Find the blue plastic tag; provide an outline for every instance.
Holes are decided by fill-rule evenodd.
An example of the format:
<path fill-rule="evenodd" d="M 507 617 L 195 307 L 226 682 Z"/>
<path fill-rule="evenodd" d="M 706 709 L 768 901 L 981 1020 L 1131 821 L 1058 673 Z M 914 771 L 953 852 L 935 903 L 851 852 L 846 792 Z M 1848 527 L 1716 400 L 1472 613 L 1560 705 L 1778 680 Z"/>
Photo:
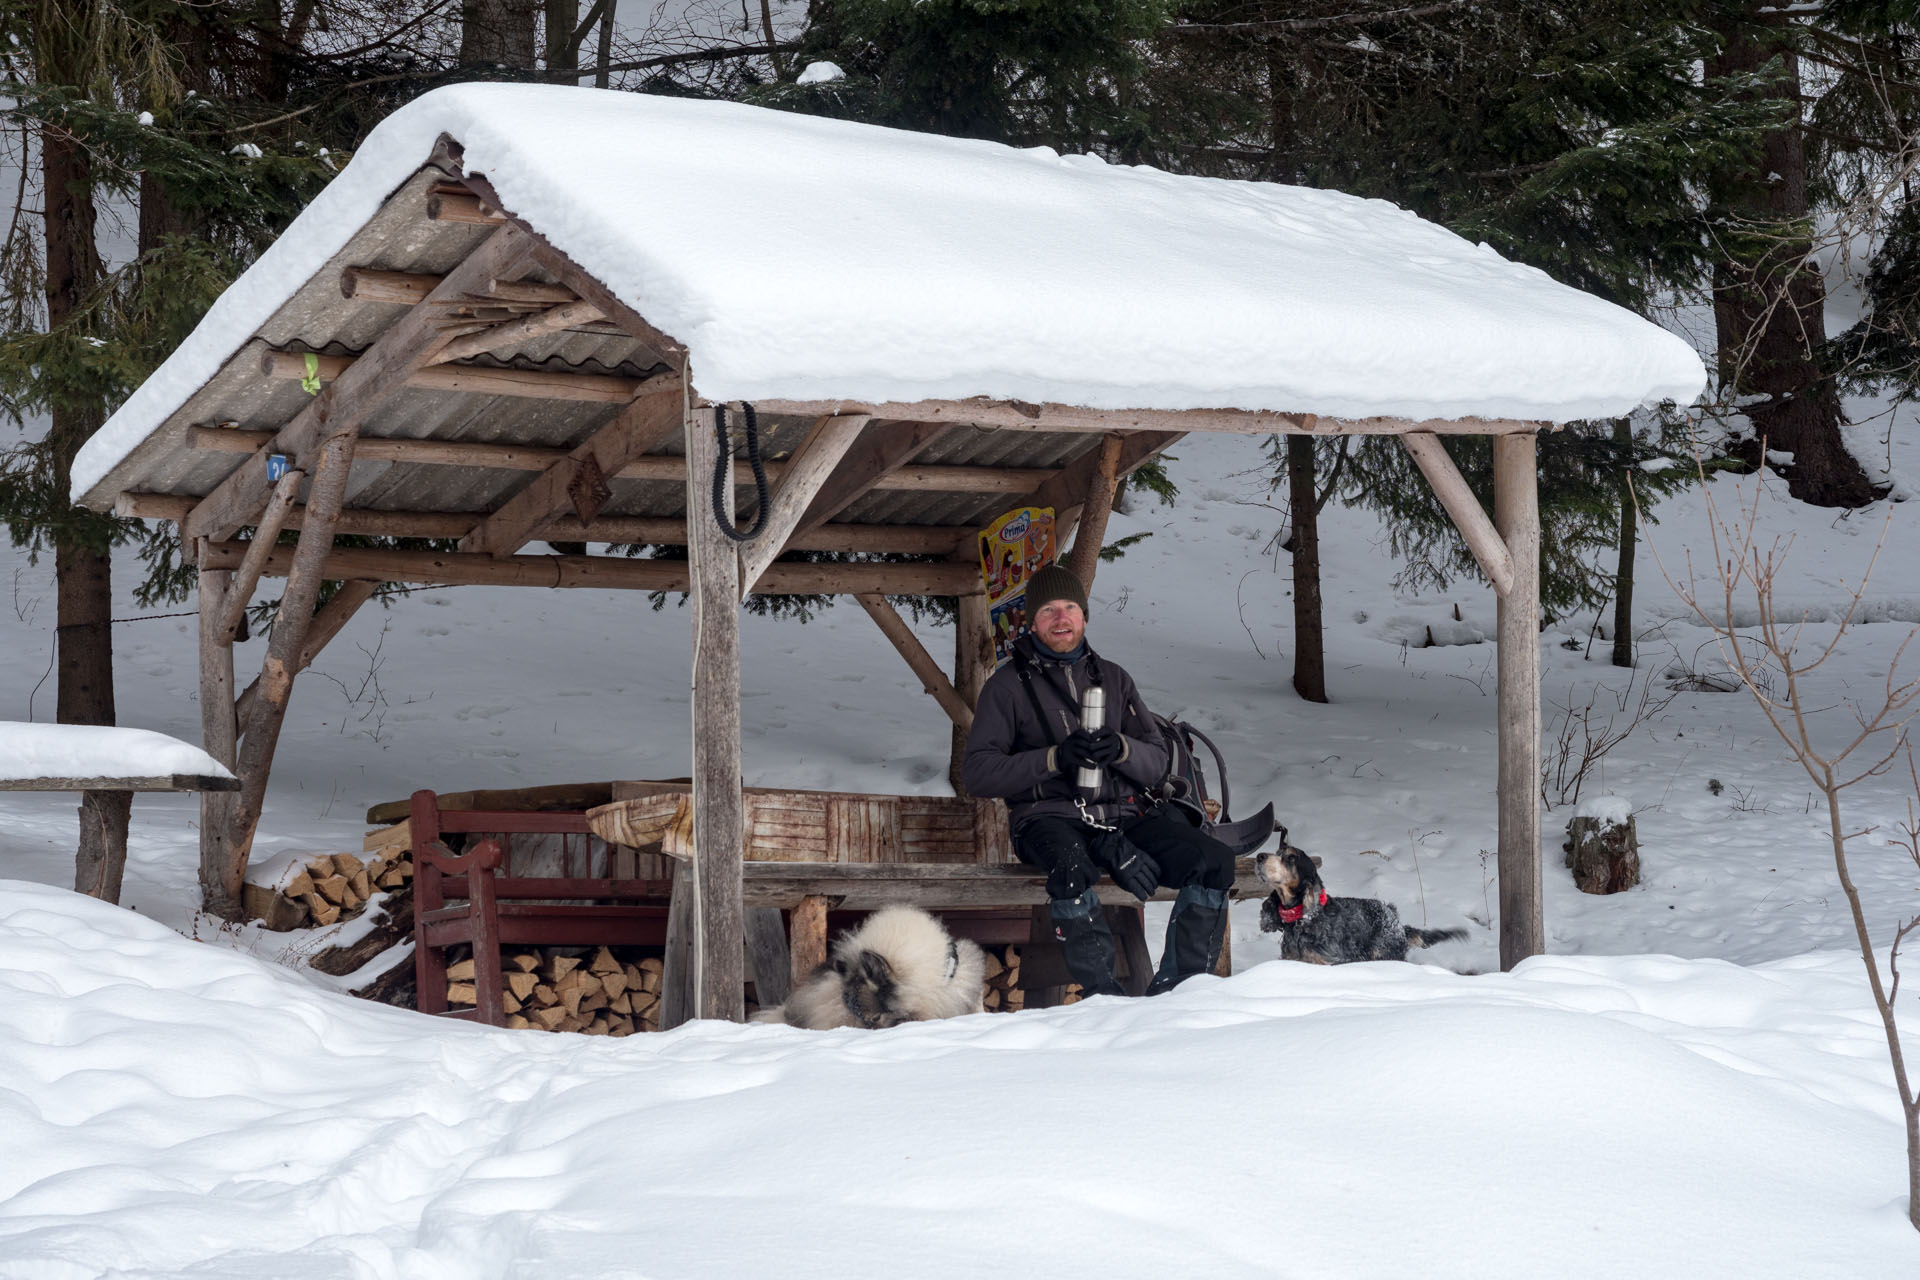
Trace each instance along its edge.
<path fill-rule="evenodd" d="M 267 478 L 270 483 L 277 483 L 285 474 L 289 466 L 289 460 L 287 455 L 275 453 L 269 455 L 267 459 Z"/>

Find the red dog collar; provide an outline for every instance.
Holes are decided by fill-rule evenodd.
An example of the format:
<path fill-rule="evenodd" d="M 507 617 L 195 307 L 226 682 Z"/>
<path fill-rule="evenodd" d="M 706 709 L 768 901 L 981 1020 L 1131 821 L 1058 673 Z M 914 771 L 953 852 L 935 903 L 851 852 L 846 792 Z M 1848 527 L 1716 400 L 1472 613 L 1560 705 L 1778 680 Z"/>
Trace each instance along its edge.
<path fill-rule="evenodd" d="M 1278 917 L 1281 923 L 1297 923 L 1302 919 L 1305 909 L 1305 901 L 1299 905 L 1289 908 L 1283 907 L 1278 910 Z M 1323 890 L 1319 895 L 1317 905 L 1324 907 L 1328 901 L 1328 896 Z"/>

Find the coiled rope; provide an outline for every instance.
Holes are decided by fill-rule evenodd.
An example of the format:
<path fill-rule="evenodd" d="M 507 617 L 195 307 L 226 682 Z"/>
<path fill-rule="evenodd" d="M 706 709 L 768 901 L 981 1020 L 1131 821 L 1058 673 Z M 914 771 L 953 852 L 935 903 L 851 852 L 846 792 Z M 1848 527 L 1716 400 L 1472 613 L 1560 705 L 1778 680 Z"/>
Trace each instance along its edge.
<path fill-rule="evenodd" d="M 759 449 L 756 413 L 752 405 L 744 402 L 742 406 L 745 415 L 747 458 L 754 476 L 758 507 L 756 519 L 751 529 L 741 532 L 725 514 L 727 487 L 731 481 L 732 449 L 724 405 L 714 405 L 714 420 L 718 446 L 713 485 L 713 512 L 716 524 L 725 536 L 736 543 L 750 541 L 764 531 L 769 517 L 769 485 Z"/>

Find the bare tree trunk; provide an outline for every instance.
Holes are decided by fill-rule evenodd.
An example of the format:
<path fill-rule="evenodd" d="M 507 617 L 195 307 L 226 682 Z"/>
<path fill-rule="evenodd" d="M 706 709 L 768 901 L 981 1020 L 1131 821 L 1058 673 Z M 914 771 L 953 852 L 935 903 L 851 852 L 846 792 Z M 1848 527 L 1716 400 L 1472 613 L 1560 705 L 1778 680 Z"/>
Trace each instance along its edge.
<path fill-rule="evenodd" d="M 1819 506 L 1858 507 L 1874 500 L 1872 484 L 1841 438 L 1844 417 L 1835 380 L 1821 364 L 1824 341 L 1824 278 L 1808 260 L 1812 245 L 1804 226 L 1809 213 L 1805 138 L 1797 122 L 1767 138 L 1756 168 L 1715 193 L 1744 226 L 1729 235 L 1716 269 L 1713 290 L 1719 371 L 1724 392 L 1743 397 L 1765 397 L 1747 404 L 1746 412 L 1768 450 L 1792 453 L 1793 464 L 1783 466 L 1791 496 Z M 1800 83 L 1796 55 L 1789 45 L 1757 41 L 1750 30 L 1738 26 L 1728 33 L 1724 52 L 1707 66 L 1709 76 L 1757 70 L 1776 56 L 1783 58 L 1788 78 L 1779 93 L 1797 103 Z"/>
<path fill-rule="evenodd" d="M 1637 544 L 1636 507 L 1631 488 L 1631 467 L 1623 464 L 1620 471 L 1619 492 L 1620 519 L 1614 594 L 1614 633 L 1612 645 L 1612 664 L 1618 667 L 1630 668 L 1634 666 L 1632 638 L 1632 602 Z M 1621 418 L 1615 422 L 1615 441 L 1622 460 L 1631 456 L 1632 434 L 1630 419 Z"/>
<path fill-rule="evenodd" d="M 1287 436 L 1287 466 L 1292 527 L 1291 539 L 1295 641 L 1293 688 L 1303 700 L 1318 703 L 1327 703 L 1318 528 L 1319 501 L 1316 487 L 1315 442 L 1311 437 L 1296 434 Z"/>
<path fill-rule="evenodd" d="M 545 60 L 547 69 L 555 78 L 572 80 L 569 74 L 578 75 L 578 45 L 573 39 L 574 31 L 580 20 L 579 0 L 545 0 Z"/>
<path fill-rule="evenodd" d="M 542 0 L 462 0 L 462 38 L 459 59 L 462 64 L 488 64 L 528 70 L 535 66 L 536 28 Z"/>

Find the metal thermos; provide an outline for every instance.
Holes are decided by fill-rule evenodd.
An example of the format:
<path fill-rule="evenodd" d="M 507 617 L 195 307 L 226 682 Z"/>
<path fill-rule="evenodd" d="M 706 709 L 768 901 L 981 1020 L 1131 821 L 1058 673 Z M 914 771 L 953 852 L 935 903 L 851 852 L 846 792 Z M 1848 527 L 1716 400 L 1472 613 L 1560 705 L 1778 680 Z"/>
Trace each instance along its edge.
<path fill-rule="evenodd" d="M 1094 684 L 1086 690 L 1082 700 L 1081 717 L 1082 727 L 1089 732 L 1097 732 L 1104 727 L 1106 704 L 1104 688 Z M 1097 792 L 1102 782 L 1102 770 L 1097 766 L 1090 765 L 1079 768 L 1076 775 L 1076 784 L 1080 789 L 1090 792 Z"/>

